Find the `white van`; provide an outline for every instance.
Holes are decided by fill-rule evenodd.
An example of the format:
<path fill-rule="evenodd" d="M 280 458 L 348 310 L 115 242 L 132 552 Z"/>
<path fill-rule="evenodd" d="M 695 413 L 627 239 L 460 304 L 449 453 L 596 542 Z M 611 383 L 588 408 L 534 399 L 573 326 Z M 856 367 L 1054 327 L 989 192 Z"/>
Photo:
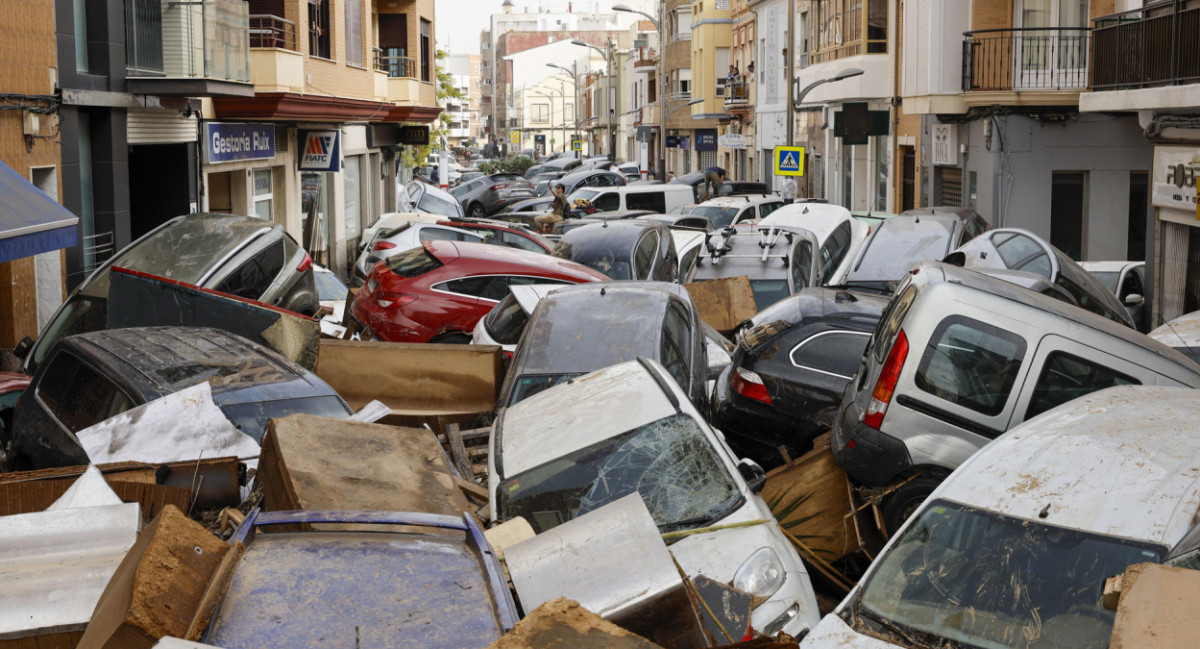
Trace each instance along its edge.
<path fill-rule="evenodd" d="M 636 210 L 647 210 L 663 215 L 673 209 L 694 203 L 693 192 L 689 186 L 665 184 L 663 185 L 639 185 L 615 187 L 587 187 L 576 190 L 568 196 L 569 205 L 576 206 L 577 200 L 587 200 L 593 208 L 601 211 Z"/>

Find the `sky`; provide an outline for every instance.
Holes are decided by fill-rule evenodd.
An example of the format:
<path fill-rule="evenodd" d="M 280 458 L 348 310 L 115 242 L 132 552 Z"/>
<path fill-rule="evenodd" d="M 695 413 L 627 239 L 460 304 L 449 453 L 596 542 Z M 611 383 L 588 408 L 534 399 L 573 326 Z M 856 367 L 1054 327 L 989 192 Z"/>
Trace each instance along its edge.
<path fill-rule="evenodd" d="M 437 47 L 453 54 L 479 54 L 479 33 L 488 28 L 490 15 L 500 13 L 503 0 L 435 0 L 435 23 Z M 595 6 L 602 12 L 608 12 L 614 3 L 619 4 L 621 0 L 513 0 L 515 13 L 525 12 L 525 7 L 547 9 L 552 12 L 566 12 L 569 1 L 577 12 L 591 12 Z"/>

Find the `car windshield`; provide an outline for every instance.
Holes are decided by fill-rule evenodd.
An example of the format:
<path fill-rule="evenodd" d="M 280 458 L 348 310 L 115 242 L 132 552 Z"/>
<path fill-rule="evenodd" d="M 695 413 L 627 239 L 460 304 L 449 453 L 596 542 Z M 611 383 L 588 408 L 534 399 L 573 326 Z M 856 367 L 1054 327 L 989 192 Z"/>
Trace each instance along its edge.
<path fill-rule="evenodd" d="M 700 205 L 692 209 L 691 214 L 695 215 L 702 216 L 708 219 L 715 229 L 722 228 L 731 224 L 739 211 L 737 208 Z"/>
<path fill-rule="evenodd" d="M 344 300 L 349 292 L 347 287 L 336 275 L 331 272 L 318 272 L 314 274 L 320 301 Z"/>
<path fill-rule="evenodd" d="M 952 233 L 952 225 L 944 221 L 926 218 L 918 222 L 896 219 L 885 222 L 876 232 L 859 258 L 858 262 L 848 276 L 848 283 L 898 281 L 913 267 L 923 260 L 941 260 L 947 255 Z"/>
<path fill-rule="evenodd" d="M 750 284 L 755 301 L 757 310 L 761 311 L 767 307 L 789 296 L 790 294 L 786 279 L 781 278 L 779 279 L 751 279 Z"/>
<path fill-rule="evenodd" d="M 584 188 L 571 193 L 567 198 L 568 199 L 568 203 L 573 205 L 575 201 L 581 199 L 590 201 L 593 197 L 600 193 L 600 189 L 592 189 Z"/>
<path fill-rule="evenodd" d="M 461 208 L 457 202 L 449 201 L 434 195 L 427 190 L 422 196 L 418 205 L 417 209 L 422 212 L 452 217 L 462 216 Z"/>
<path fill-rule="evenodd" d="M 562 383 L 570 379 L 580 375 L 580 373 L 563 373 L 559 374 L 526 375 L 518 377 L 514 382 L 513 390 L 508 402 L 509 407 L 521 401 L 549 388 Z"/>
<path fill-rule="evenodd" d="M 510 293 L 487 317 L 484 324 L 487 333 L 496 343 L 504 345 L 515 345 L 520 338 L 529 317 L 514 296 Z"/>
<path fill-rule="evenodd" d="M 303 413 L 336 418 L 345 418 L 354 413 L 337 397 L 326 395 L 225 405 L 221 406 L 222 411 L 231 422 L 240 430 L 253 438 L 256 442 L 261 443 L 269 420 L 286 417 L 293 414 Z"/>
<path fill-rule="evenodd" d="M 1099 271 L 1092 271 L 1091 273 L 1105 288 L 1111 292 L 1116 293 L 1119 276 L 1119 272 Z"/>
<path fill-rule="evenodd" d="M 1108 647 L 1114 615 L 1101 604 L 1105 578 L 1121 574 L 1130 564 L 1159 561 L 1163 549 L 1151 545 L 1014 518 L 945 501 L 937 501 L 920 515 L 885 554 L 877 559 L 878 566 L 865 583 L 855 605 L 856 627 L 906 637 L 906 646 L 948 646 L 988 649 L 1034 649 L 1045 646 L 1060 646 L 1055 638 L 1070 638 L 1070 646 L 1079 649 L 1103 649 Z"/>
<path fill-rule="evenodd" d="M 660 530 L 667 531 L 699 527 L 723 518 L 743 502 L 741 494 L 711 443 L 695 421 L 686 415 L 676 414 L 650 423 L 576 451 L 507 479 L 497 489 L 500 517 L 504 520 L 523 515 L 538 534 L 636 492 L 640 495 Z"/>

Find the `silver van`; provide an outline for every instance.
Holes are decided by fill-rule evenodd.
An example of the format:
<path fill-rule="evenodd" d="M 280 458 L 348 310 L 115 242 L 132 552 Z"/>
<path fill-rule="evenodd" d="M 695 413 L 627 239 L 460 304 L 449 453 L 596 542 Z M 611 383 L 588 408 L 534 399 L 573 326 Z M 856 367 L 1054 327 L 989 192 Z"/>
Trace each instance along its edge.
<path fill-rule="evenodd" d="M 884 523 L 892 531 L 949 473 L 988 442 L 1019 423 L 1080 396 L 1116 385 L 1157 385 L 1200 388 L 1200 367 L 1183 355 L 1127 327 L 1061 301 L 964 268 L 933 261 L 921 263 L 902 280 L 872 336 L 856 378 L 845 391 L 832 431 L 832 450 L 839 465 L 857 482 L 870 486 L 900 485 L 883 500 Z"/>

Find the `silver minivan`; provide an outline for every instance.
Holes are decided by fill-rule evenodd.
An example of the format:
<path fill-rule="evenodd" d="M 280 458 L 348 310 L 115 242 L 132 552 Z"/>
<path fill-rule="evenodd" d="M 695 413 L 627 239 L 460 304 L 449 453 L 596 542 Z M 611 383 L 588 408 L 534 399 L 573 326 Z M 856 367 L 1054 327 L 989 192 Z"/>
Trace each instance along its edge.
<path fill-rule="evenodd" d="M 839 465 L 857 482 L 870 486 L 901 484 L 882 501 L 886 529 L 894 530 L 949 473 L 988 442 L 1019 423 L 1080 396 L 1116 385 L 1157 385 L 1200 388 L 1200 367 L 1183 355 L 1127 327 L 1061 301 L 964 268 L 933 261 L 921 263 L 902 280 L 869 342 L 856 379 L 847 388 L 832 429 L 832 450 Z"/>

